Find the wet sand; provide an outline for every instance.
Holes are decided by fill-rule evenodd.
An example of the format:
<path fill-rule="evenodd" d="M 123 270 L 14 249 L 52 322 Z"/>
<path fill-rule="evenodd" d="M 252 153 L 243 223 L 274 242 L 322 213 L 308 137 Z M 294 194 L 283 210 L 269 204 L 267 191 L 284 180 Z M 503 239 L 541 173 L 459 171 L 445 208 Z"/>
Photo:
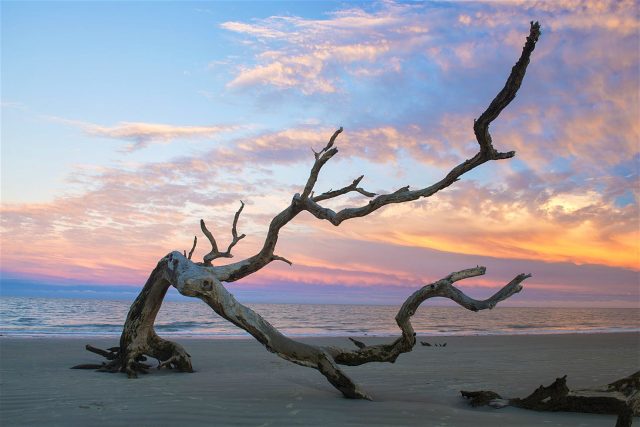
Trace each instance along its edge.
<path fill-rule="evenodd" d="M 344 399 L 317 371 L 289 363 L 268 352 L 253 339 L 176 339 L 191 353 L 195 374 L 152 370 L 151 374 L 130 380 L 124 375 L 69 369 L 73 364 L 101 362 L 99 357 L 83 349 L 87 343 L 104 348 L 118 344 L 116 339 L 0 337 L 0 425 L 118 426 L 131 425 L 147 426 L 236 425 L 267 426 L 309 425 L 450 426 L 614 426 L 616 416 L 563 413 L 539 413 L 513 408 L 471 408 L 459 394 L 460 390 L 492 389 L 506 397 L 524 397 L 541 384 L 549 384 L 557 377 L 567 374 L 570 388 L 579 388 L 606 384 L 640 369 L 640 333 L 521 336 L 421 337 L 417 339 L 437 343 L 448 342 L 446 347 L 416 346 L 413 352 L 401 356 L 395 364 L 375 363 L 357 367 L 345 367 L 345 371 L 373 397 L 373 402 Z M 345 338 L 306 338 L 307 343 L 353 345 Z M 367 343 L 388 342 L 389 339 L 360 337 Z"/>

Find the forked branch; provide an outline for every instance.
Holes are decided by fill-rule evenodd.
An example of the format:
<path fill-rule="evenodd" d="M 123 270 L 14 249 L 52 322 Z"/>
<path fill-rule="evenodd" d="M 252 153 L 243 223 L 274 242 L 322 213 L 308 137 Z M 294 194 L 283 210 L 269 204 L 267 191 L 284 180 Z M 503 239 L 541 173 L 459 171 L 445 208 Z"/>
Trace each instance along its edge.
<path fill-rule="evenodd" d="M 244 234 L 238 235 L 237 230 L 237 223 L 240 215 L 245 205 L 240 200 L 241 206 L 235 214 L 232 227 L 232 240 L 225 252 L 220 252 L 215 239 L 211 232 L 207 228 L 205 222 L 201 219 L 200 223 L 202 231 L 210 242 L 212 249 L 209 253 L 204 256 L 203 260 L 205 265 L 211 265 L 212 260 L 219 258 L 232 258 L 231 249 L 242 239 L 247 236 Z M 194 248 L 195 246 L 195 240 L 194 242 Z"/>
<path fill-rule="evenodd" d="M 338 151 L 337 147 L 333 147 L 336 139 L 343 130 L 341 126 L 338 130 L 336 130 L 325 147 L 319 152 L 314 151 L 315 161 L 311 169 L 310 174 L 302 193 L 301 198 L 306 199 L 311 193 L 318 178 L 319 173 L 324 164 L 334 156 Z"/>

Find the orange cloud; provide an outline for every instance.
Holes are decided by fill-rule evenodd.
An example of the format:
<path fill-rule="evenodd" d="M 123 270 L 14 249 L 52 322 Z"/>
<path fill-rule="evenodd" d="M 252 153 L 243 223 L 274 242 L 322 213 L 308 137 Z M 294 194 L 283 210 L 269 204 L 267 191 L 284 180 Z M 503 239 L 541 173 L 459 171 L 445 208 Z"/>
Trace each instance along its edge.
<path fill-rule="evenodd" d="M 494 193 L 486 188 L 460 184 L 455 190 L 447 192 L 419 205 L 391 206 L 376 216 L 353 224 L 349 232 L 350 237 L 364 240 L 435 249 L 455 253 L 473 254 L 515 259 L 525 259 L 552 262 L 570 262 L 578 264 L 598 264 L 640 270 L 640 231 L 638 227 L 638 206 L 617 207 L 602 200 L 600 195 L 594 192 L 561 194 L 548 197 L 546 202 L 525 201 L 509 197 L 508 185 L 503 197 L 492 197 Z M 609 222 L 617 223 L 615 230 L 607 226 Z M 388 229 L 388 224 L 394 224 L 393 229 Z M 527 197 L 525 193 L 519 197 Z"/>

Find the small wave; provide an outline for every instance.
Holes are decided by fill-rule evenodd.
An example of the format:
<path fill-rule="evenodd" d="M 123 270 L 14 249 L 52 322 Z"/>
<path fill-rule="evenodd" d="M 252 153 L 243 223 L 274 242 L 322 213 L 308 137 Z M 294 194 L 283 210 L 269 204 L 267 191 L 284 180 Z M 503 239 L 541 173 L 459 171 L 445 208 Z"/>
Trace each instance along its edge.
<path fill-rule="evenodd" d="M 20 317 L 15 320 L 15 323 L 27 326 L 36 325 L 40 322 L 40 320 L 36 318 L 30 317 Z"/>
<path fill-rule="evenodd" d="M 122 328 L 123 323 L 88 323 L 84 324 L 80 324 L 58 325 L 46 325 L 47 328 L 51 328 L 56 329 L 56 328 L 65 329 L 96 329 L 98 330 L 105 329 Z"/>
<path fill-rule="evenodd" d="M 456 308 L 435 307 L 428 311 L 416 313 L 412 320 L 415 331 L 422 336 L 507 335 L 622 332 L 638 332 L 640 323 L 640 311 L 633 309 L 599 309 L 523 308 L 496 308 L 492 313 L 480 315 Z M 78 300 L 9 298 L 0 297 L 1 308 L 0 323 L 0 333 L 14 336 L 35 334 L 69 336 L 120 336 L 130 303 L 115 301 L 98 305 L 91 301 Z M 289 336 L 347 336 L 351 335 L 388 336 L 397 336 L 400 332 L 394 320 L 397 306 L 299 305 L 262 304 L 255 307 L 265 319 Z M 222 338 L 248 336 L 245 332 L 223 319 L 213 316 L 209 307 L 196 305 L 191 302 L 166 302 L 159 313 L 155 328 L 162 335 L 192 337 Z"/>
<path fill-rule="evenodd" d="M 509 324 L 504 326 L 506 326 L 506 328 L 515 329 L 534 329 L 538 327 L 540 327 L 535 325 L 517 324 Z M 545 329 L 551 328 L 555 327 L 550 325 L 545 325 Z"/>
<path fill-rule="evenodd" d="M 180 322 L 174 322 L 161 324 L 157 324 L 153 327 L 158 331 L 177 331 L 181 330 L 202 329 L 210 329 L 216 325 L 212 322 L 203 322 L 183 321 Z"/>

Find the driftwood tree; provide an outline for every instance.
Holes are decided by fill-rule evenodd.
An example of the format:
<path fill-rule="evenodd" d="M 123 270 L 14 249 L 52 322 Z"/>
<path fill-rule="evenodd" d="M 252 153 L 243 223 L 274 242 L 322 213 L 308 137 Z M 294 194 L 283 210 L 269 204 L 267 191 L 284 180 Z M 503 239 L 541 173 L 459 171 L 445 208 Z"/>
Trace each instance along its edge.
<path fill-rule="evenodd" d="M 458 181 L 463 174 L 489 161 L 513 158 L 515 151 L 502 152 L 494 148 L 488 127 L 514 98 L 521 84 L 540 33 L 540 24 L 532 22 L 521 56 L 513 67 L 504 87 L 475 122 L 473 128 L 479 147 L 477 154 L 454 167 L 439 181 L 422 189 L 412 190 L 407 186 L 388 194 L 376 195 L 360 187 L 363 175 L 345 187 L 315 195 L 314 188 L 322 168 L 338 151 L 335 142 L 343 128 L 336 130 L 322 150 L 314 153 L 315 159 L 302 192 L 294 195 L 289 205 L 272 219 L 262 248 L 254 255 L 241 261 L 225 265 L 214 265 L 213 261 L 220 258 L 232 258 L 231 250 L 245 235 L 237 232 L 237 223 L 244 205 L 236 212 L 232 227 L 232 240 L 224 253 L 220 250 L 215 238 L 201 220 L 201 228 L 213 248 L 204 257 L 203 262 L 193 262 L 191 258 L 197 239 L 189 253 L 171 252 L 159 261 L 128 313 L 118 347 L 103 350 L 87 345 L 88 350 L 106 357 L 109 361 L 100 365 L 80 365 L 76 367 L 112 372 L 124 372 L 130 377 L 136 377 L 138 373 L 145 373 L 150 366 L 144 363 L 147 356 L 159 360 L 158 368 L 167 367 L 186 372 L 193 371 L 190 356 L 181 345 L 159 337 L 154 330 L 154 321 L 169 287 L 173 286 L 183 295 L 201 299 L 219 315 L 250 334 L 270 351 L 291 362 L 319 370 L 332 385 L 349 398 L 371 398 L 340 369 L 339 365 L 355 366 L 371 362 L 394 362 L 400 354 L 411 351 L 416 343 L 415 333 L 410 320 L 420 305 L 431 297 L 445 297 L 472 311 L 489 309 L 522 289 L 522 283 L 530 274 L 520 274 L 490 298 L 481 301 L 470 298 L 453 285 L 458 281 L 485 274 L 485 267 L 476 267 L 455 272 L 418 290 L 406 299 L 395 318 L 402 335 L 389 344 L 369 346 L 355 341 L 357 349 L 315 346 L 296 341 L 285 336 L 260 315 L 236 300 L 222 284 L 237 281 L 258 271 L 273 261 L 292 262 L 274 253 L 281 229 L 303 211 L 337 226 L 344 221 L 368 215 L 387 205 L 408 202 L 431 196 Z M 322 206 L 321 202 L 341 196 L 356 191 L 370 200 L 361 206 L 342 209 L 337 212 Z"/>

